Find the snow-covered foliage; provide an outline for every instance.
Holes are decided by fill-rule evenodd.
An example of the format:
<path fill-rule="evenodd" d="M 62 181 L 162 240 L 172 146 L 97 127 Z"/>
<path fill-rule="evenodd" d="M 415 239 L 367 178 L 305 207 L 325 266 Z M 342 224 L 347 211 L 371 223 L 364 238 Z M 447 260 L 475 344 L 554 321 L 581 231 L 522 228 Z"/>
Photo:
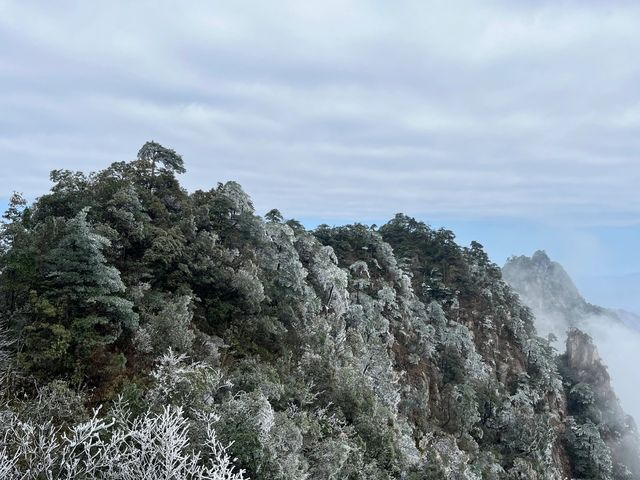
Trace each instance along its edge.
<path fill-rule="evenodd" d="M 577 474 L 585 478 L 595 478 L 604 480 L 608 480 L 612 479 L 612 461 L 610 452 L 602 438 L 596 425 L 589 421 L 580 424 L 571 419 L 569 423 L 569 429 L 567 434 L 570 450 L 575 459 L 575 469 Z"/>
<path fill-rule="evenodd" d="M 181 407 L 165 407 L 159 414 L 148 413 L 134 418 L 126 410 L 120 409 L 117 417 L 100 417 L 98 409 L 86 422 L 73 425 L 63 430 L 50 422 L 36 423 L 22 420 L 12 413 L 4 412 L 0 433 L 0 478 L 11 480 L 33 480 L 40 479 L 79 478 L 137 480 L 144 478 L 199 480 L 240 480 L 244 478 L 242 471 L 234 467 L 232 459 L 226 449 L 217 438 L 213 420 L 199 419 L 205 422 L 206 439 L 196 449 L 190 444 L 189 435 L 190 425 Z"/>
<path fill-rule="evenodd" d="M 3 322 L 0 319 L 0 386 L 4 391 L 4 386 L 8 379 L 7 376 L 11 367 L 12 361 L 12 357 L 11 348 L 15 342 L 11 337 L 11 333 Z"/>
<path fill-rule="evenodd" d="M 191 306 L 192 298 L 186 295 L 173 299 L 167 299 L 162 302 L 160 312 L 149 312 L 142 316 L 140 328 L 136 332 L 135 344 L 137 349 L 144 353 L 152 353 L 159 354 L 170 349 L 180 352 L 190 352 L 195 335 L 191 328 L 192 314 Z"/>
<path fill-rule="evenodd" d="M 204 363 L 198 362 L 190 362 L 185 354 L 177 354 L 170 350 L 160 357 L 155 368 L 151 371 L 150 375 L 153 380 L 153 386 L 147 391 L 146 399 L 149 404 L 157 408 L 169 404 L 200 410 L 204 407 L 209 406 L 213 403 L 214 396 L 220 389 L 230 387 L 229 382 L 225 381 L 221 372 Z"/>

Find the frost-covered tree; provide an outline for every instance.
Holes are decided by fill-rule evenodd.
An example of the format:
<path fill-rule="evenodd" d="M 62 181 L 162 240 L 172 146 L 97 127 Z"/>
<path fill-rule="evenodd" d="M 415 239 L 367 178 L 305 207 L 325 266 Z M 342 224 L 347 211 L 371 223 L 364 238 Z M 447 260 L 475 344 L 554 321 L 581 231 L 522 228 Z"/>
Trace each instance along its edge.
<path fill-rule="evenodd" d="M 193 315 L 190 296 L 185 295 L 174 298 L 164 298 L 159 302 L 160 310 L 155 312 L 143 312 L 141 319 L 141 326 L 136 332 L 136 348 L 144 353 L 153 353 L 157 355 L 164 353 L 169 349 L 179 353 L 190 352 L 195 336 L 191 326 Z"/>
<path fill-rule="evenodd" d="M 3 321 L 0 321 L 0 387 L 5 380 L 5 376 L 10 369 L 13 358 L 11 349 L 15 342 L 11 337 L 11 334 Z"/>
<path fill-rule="evenodd" d="M 578 423 L 573 419 L 569 419 L 567 438 L 569 449 L 572 455 L 575 474 L 582 478 L 589 479 L 607 480 L 612 479 L 612 461 L 609 449 L 602 439 L 598 427 L 588 420 L 582 424 Z"/>
<path fill-rule="evenodd" d="M 240 266 L 231 276 L 231 286 L 244 298 L 246 307 L 251 311 L 255 312 L 259 310 L 261 304 L 265 298 L 264 287 L 258 275 L 258 267 L 250 261 Z"/>
<path fill-rule="evenodd" d="M 149 223 L 150 219 L 145 210 L 139 195 L 132 184 L 128 184 L 116 191 L 107 202 L 105 214 L 106 218 L 114 229 L 119 232 L 119 240 L 124 244 L 123 246 L 131 248 L 132 244 L 141 241 L 145 235 L 145 225 Z"/>
<path fill-rule="evenodd" d="M 15 414 L 5 411 L 0 429 L 0 477 L 9 480 L 30 480 L 68 478 L 78 478 L 136 480 L 143 478 L 156 478 L 160 480 L 240 480 L 244 478 L 243 472 L 234 466 L 232 459 L 218 439 L 214 426 L 215 418 L 199 418 L 206 433 L 203 442 L 195 448 L 190 442 L 190 424 L 181 407 L 166 407 L 159 413 L 147 413 L 134 418 L 125 407 L 120 407 L 112 418 L 100 418 L 97 410 L 88 421 L 73 425 L 65 433 L 50 422 L 36 423 L 19 419 Z"/>
<path fill-rule="evenodd" d="M 62 318 L 76 324 L 80 329 L 89 330 L 98 325 L 105 331 L 111 331 L 111 334 L 96 335 L 96 343 L 108 343 L 114 341 L 122 328 L 134 328 L 137 324 L 137 316 L 132 310 L 132 302 L 123 298 L 125 287 L 116 268 L 108 265 L 102 251 L 110 243 L 106 238 L 94 232 L 87 221 L 87 210 L 83 210 L 67 223 L 64 234 L 55 248 L 51 250 L 47 256 L 46 263 L 45 297 L 55 304 Z"/>
<path fill-rule="evenodd" d="M 73 388 L 66 382 L 62 380 L 55 380 L 43 386 L 39 387 L 35 398 L 27 399 L 21 406 L 21 410 L 25 418 L 32 422 L 41 424 L 52 422 L 56 425 L 65 428 L 79 422 L 86 421 L 89 417 L 88 411 L 85 405 L 87 402 L 87 397 L 86 393 L 78 388 Z"/>
<path fill-rule="evenodd" d="M 158 143 L 153 141 L 149 141 L 144 144 L 138 152 L 137 157 L 139 166 L 147 171 L 150 178 L 154 180 L 157 173 L 185 173 L 184 162 L 181 156 L 171 149 L 164 147 Z"/>
<path fill-rule="evenodd" d="M 338 266 L 338 260 L 332 247 L 328 246 L 323 246 L 311 235 L 305 232 L 297 232 L 295 246 L 300 259 L 309 275 L 309 280 L 315 289 L 317 295 L 322 302 L 324 313 L 338 317 L 342 316 L 347 311 L 349 300 L 349 294 L 347 290 L 348 273 Z"/>
<path fill-rule="evenodd" d="M 468 385 L 460 384 L 444 390 L 444 394 L 445 398 L 443 408 L 443 427 L 460 438 L 465 435 L 468 435 L 472 429 L 480 420 L 476 395 L 474 389 Z"/>
<path fill-rule="evenodd" d="M 200 411 L 204 411 L 212 406 L 217 392 L 221 389 L 231 387 L 224 378 L 221 372 L 202 362 L 191 362 L 185 354 L 177 354 L 170 349 L 161 356 L 151 374 L 153 381 L 152 387 L 147 391 L 145 400 L 150 407 L 157 409 L 168 404 L 179 406 Z"/>
<path fill-rule="evenodd" d="M 264 215 L 265 219 L 270 222 L 279 223 L 283 221 L 283 217 L 281 213 L 278 209 L 272 209 Z"/>
<path fill-rule="evenodd" d="M 304 283 L 308 273 L 300 261 L 294 244 L 295 238 L 295 233 L 288 225 L 272 224 L 268 224 L 266 230 L 271 241 L 271 245 L 267 252 L 265 259 L 268 263 L 264 266 L 275 273 L 275 281 L 277 285 L 292 292 L 303 292 L 305 288 Z"/>
<path fill-rule="evenodd" d="M 592 406 L 596 403 L 596 398 L 592 389 L 587 383 L 579 382 L 570 389 L 568 398 L 569 402 L 569 407 L 574 414 L 579 415 L 588 415 Z"/>
<path fill-rule="evenodd" d="M 69 355 L 76 355 L 85 361 L 93 357 L 97 363 L 104 363 L 105 359 L 99 356 L 104 352 L 103 347 L 116 341 L 124 329 L 132 330 L 137 327 L 138 315 L 132 310 L 133 303 L 124 297 L 125 287 L 116 268 L 108 264 L 102 250 L 110 244 L 108 240 L 95 232 L 87 220 L 88 211 L 86 209 L 64 224 L 62 235 L 44 259 L 41 293 L 34 301 L 38 306 L 38 313 L 31 324 L 25 330 L 24 347 L 21 352 L 22 364 L 32 371 L 47 371 L 61 374 L 68 366 Z M 73 367 L 77 370 L 84 370 L 86 366 L 79 363 Z"/>

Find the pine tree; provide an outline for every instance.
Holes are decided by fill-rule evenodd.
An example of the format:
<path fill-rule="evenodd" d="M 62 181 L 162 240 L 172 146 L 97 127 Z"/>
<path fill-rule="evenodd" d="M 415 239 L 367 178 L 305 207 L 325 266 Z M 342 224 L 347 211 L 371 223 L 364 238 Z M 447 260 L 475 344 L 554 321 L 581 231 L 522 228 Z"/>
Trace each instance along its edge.
<path fill-rule="evenodd" d="M 63 305 L 65 318 L 75 318 L 92 315 L 102 316 L 108 313 L 116 325 L 134 328 L 138 320 L 131 308 L 133 304 L 120 296 L 125 290 L 125 286 L 120 277 L 119 271 L 114 267 L 107 265 L 102 250 L 110 244 L 109 240 L 93 231 L 87 221 L 87 209 L 84 209 L 74 218 L 67 223 L 67 231 L 58 244 L 49 254 L 47 265 L 49 284 L 52 293 Z"/>
<path fill-rule="evenodd" d="M 184 163 L 182 157 L 173 150 L 165 147 L 154 141 L 149 141 L 142 146 L 137 155 L 138 161 L 148 172 L 151 179 L 155 179 L 156 173 L 164 174 L 167 173 L 185 173 Z"/>

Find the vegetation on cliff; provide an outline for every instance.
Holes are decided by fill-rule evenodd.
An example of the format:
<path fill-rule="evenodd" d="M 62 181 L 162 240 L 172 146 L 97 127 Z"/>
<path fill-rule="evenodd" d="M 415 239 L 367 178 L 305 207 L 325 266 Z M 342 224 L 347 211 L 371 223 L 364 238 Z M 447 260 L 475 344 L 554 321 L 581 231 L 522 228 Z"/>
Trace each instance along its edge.
<path fill-rule="evenodd" d="M 186 192 L 176 178 L 185 168 L 176 152 L 149 141 L 132 162 L 118 162 L 97 173 L 52 172 L 53 189 L 30 206 L 18 195 L 13 196 L 0 236 L 0 291 L 2 388 L 0 470 L 4 478 L 135 478 L 152 473 L 159 478 L 264 479 L 493 479 L 632 478 L 604 435 L 602 418 L 591 414 L 589 383 L 535 331 L 533 319 L 478 243 L 460 247 L 451 231 L 439 230 L 400 214 L 380 228 L 358 224 L 339 227 L 323 225 L 312 231 L 272 210 L 261 218 L 239 185 L 231 181 L 207 191 Z"/>

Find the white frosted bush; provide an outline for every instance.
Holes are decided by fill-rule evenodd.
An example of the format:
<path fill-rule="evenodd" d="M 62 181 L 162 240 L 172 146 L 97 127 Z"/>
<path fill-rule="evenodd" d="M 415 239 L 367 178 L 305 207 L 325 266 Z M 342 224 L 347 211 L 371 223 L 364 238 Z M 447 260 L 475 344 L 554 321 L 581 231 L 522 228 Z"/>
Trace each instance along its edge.
<path fill-rule="evenodd" d="M 182 407 L 165 407 L 159 414 L 149 413 L 133 418 L 125 406 L 119 406 L 111 418 L 99 418 L 97 409 L 90 420 L 74 425 L 64 432 L 50 422 L 37 423 L 21 420 L 12 413 L 5 413 L 0 432 L 0 478 L 11 480 L 62 479 L 81 478 L 131 480 L 147 479 L 162 480 L 241 480 L 245 478 L 242 471 L 234 468 L 232 459 L 225 448 L 218 440 L 213 425 L 215 418 L 200 418 L 199 422 L 204 423 L 205 439 L 196 451 L 189 442 L 189 420 L 184 416 Z"/>

